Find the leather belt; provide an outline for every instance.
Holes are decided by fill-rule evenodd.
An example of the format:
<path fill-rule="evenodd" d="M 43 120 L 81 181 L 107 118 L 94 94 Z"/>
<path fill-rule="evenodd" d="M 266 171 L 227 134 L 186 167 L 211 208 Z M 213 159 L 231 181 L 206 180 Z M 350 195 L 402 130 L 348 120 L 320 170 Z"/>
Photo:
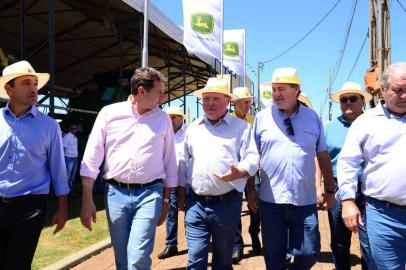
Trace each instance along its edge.
<path fill-rule="evenodd" d="M 108 179 L 105 181 L 109 184 L 122 188 L 133 189 L 137 188 L 141 188 L 151 186 L 155 184 L 160 183 L 164 180 L 161 179 L 157 179 L 153 181 L 146 183 L 142 184 L 138 183 L 125 183 L 117 181 L 114 179 Z"/>
<path fill-rule="evenodd" d="M 44 198 L 48 196 L 48 194 L 26 194 L 28 195 L 24 195 L 15 197 L 5 198 L 7 197 L 0 197 L 0 203 L 10 203 L 23 201 L 31 199 Z"/>
<path fill-rule="evenodd" d="M 406 205 L 400 205 L 390 202 L 382 200 L 380 200 L 370 197 L 367 198 L 371 199 L 377 201 L 377 202 L 385 205 L 386 207 L 393 208 L 406 209 Z"/>
<path fill-rule="evenodd" d="M 192 189 L 190 189 L 192 193 L 198 197 L 198 198 L 207 202 L 214 202 L 218 201 L 225 200 L 230 197 L 234 196 L 241 193 L 234 189 L 224 194 L 220 195 L 199 195 L 195 193 Z"/>

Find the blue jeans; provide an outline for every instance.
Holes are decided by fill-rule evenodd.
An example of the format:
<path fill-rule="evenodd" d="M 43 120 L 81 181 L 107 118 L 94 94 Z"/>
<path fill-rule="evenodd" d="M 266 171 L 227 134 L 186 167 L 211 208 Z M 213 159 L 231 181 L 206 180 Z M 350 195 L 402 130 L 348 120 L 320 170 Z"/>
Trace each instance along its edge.
<path fill-rule="evenodd" d="M 65 161 L 67 174 L 68 184 L 70 189 L 70 193 L 68 194 L 73 195 L 74 193 L 74 184 L 76 176 L 77 166 L 77 158 L 75 157 L 71 157 L 65 156 Z"/>
<path fill-rule="evenodd" d="M 106 185 L 105 200 L 108 221 L 112 243 L 115 255 L 116 266 L 117 270 L 131 269 L 136 270 L 146 270 L 151 268 L 152 262 L 150 256 L 153 249 L 156 226 L 161 214 L 163 199 L 163 187 L 162 183 L 158 183 L 151 186 L 140 188 L 122 188 L 112 185 Z"/>
<path fill-rule="evenodd" d="M 331 244 L 332 256 L 336 270 L 351 270 L 350 257 L 350 251 L 352 232 L 347 229 L 342 219 L 342 205 L 340 201 L 336 200 L 333 205 L 328 211 L 328 215 L 330 228 Z M 369 244 L 366 227 L 359 224 L 358 227 L 358 234 L 360 243 L 361 255 L 361 264 L 363 270 L 367 270 L 370 259 Z M 365 196 L 361 192 L 361 186 L 360 183 L 356 195 L 355 202 L 361 213 L 365 225 Z"/>
<path fill-rule="evenodd" d="M 170 197 L 170 201 L 167 213 L 166 222 L 166 234 L 167 232 L 166 241 L 166 246 L 171 247 L 177 246 L 178 244 L 177 240 L 178 222 L 178 207 L 177 194 L 177 190 L 178 189 L 174 188 L 171 190 Z"/>
<path fill-rule="evenodd" d="M 208 257 L 210 238 L 212 238 L 211 250 L 213 255 L 212 260 L 212 270 L 232 270 L 232 261 L 233 245 L 235 233 L 241 212 L 242 200 L 242 193 L 237 193 L 227 196 L 223 200 L 211 201 L 207 201 L 197 195 L 191 190 L 189 190 L 187 196 L 185 221 L 186 231 L 186 236 L 188 248 L 188 262 L 187 269 L 200 270 L 206 270 L 208 267 Z"/>
<path fill-rule="evenodd" d="M 372 262 L 375 265 L 377 270 L 404 270 L 406 262 L 406 209 L 397 208 L 393 208 L 380 201 L 370 197 L 367 197 L 367 206 L 366 210 L 367 226 L 367 231 L 369 239 Z"/>
<path fill-rule="evenodd" d="M 320 251 L 320 235 L 318 226 L 317 205 L 297 206 L 290 204 L 278 204 L 260 201 L 260 212 L 262 227 L 262 235 L 264 251 L 264 257 L 267 270 L 278 270 L 283 269 L 287 251 L 287 247 L 290 247 L 290 251 L 295 258 L 294 262 L 291 268 L 295 270 L 302 269 L 310 269 L 316 263 L 316 259 Z"/>

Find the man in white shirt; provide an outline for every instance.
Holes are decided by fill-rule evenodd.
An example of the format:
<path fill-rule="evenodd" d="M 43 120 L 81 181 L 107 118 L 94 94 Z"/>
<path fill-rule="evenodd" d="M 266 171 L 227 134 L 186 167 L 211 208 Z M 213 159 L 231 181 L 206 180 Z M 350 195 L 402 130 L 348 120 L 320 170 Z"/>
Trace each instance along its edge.
<path fill-rule="evenodd" d="M 158 107 L 164 99 L 164 75 L 152 68 L 140 68 L 135 70 L 134 74 L 131 79 L 131 97 L 126 101 L 117 103 L 104 107 L 100 112 L 96 120 L 88 141 L 81 166 L 83 193 L 81 216 L 81 222 L 87 229 L 92 230 L 92 221 L 96 222 L 96 210 L 92 196 L 92 187 L 99 172 L 99 168 L 104 158 L 105 177 L 108 187 L 105 196 L 105 201 L 110 234 L 115 254 L 117 270 L 132 269 L 150 269 L 152 262 L 150 255 L 153 249 L 156 227 L 164 222 L 169 201 L 170 190 L 178 185 L 178 181 L 172 125 L 169 116 Z"/>
<path fill-rule="evenodd" d="M 374 108 L 359 116 L 352 124 L 348 132 L 345 143 L 339 157 L 337 167 L 339 190 L 339 197 L 342 203 L 342 217 L 346 227 L 356 233 L 359 222 L 363 226 L 361 214 L 354 201 L 356 193 L 359 174 L 361 171 L 362 186 L 361 191 L 367 197 L 366 218 L 366 225 L 370 248 L 372 264 L 369 268 L 375 267 L 379 270 L 389 269 L 394 270 L 404 270 L 406 261 L 406 168 L 404 160 L 406 145 L 406 63 L 397 63 L 389 66 L 382 75 L 381 86 L 381 91 L 384 101 L 380 103 Z"/>
<path fill-rule="evenodd" d="M 174 256 L 178 254 L 178 249 L 177 247 L 178 243 L 177 239 L 178 221 L 178 210 L 177 189 L 173 188 L 170 193 L 170 197 L 166 220 L 166 247 L 158 256 L 159 259 L 163 259 L 168 258 Z M 184 115 L 180 108 L 175 106 L 172 106 L 167 109 L 167 112 L 170 116 L 174 133 L 174 136 L 176 155 L 177 164 L 178 166 L 181 155 L 183 155 L 185 134 L 187 126 L 184 122 Z"/>
<path fill-rule="evenodd" d="M 255 144 L 251 137 L 251 128 L 245 121 L 231 115 L 227 109 L 230 99 L 235 97 L 230 92 L 227 81 L 223 79 L 210 78 L 204 89 L 194 91 L 195 96 L 203 99 L 203 108 L 206 116 L 197 119 L 191 124 L 186 132 L 184 154 L 179 164 L 179 176 L 180 186 L 185 187 L 187 192 L 185 221 L 188 250 L 188 262 L 187 269 L 206 270 L 208 266 L 208 255 L 210 239 L 212 239 L 211 249 L 213 254 L 211 266 L 213 270 L 219 269 L 223 270 L 232 269 L 232 257 L 234 237 L 240 217 L 242 202 L 242 194 L 248 177 L 254 175 L 258 169 L 259 159 Z M 180 188 L 179 199 L 182 203 L 185 188 Z"/>
<path fill-rule="evenodd" d="M 68 182 L 70 190 L 69 195 L 69 196 L 73 196 L 75 195 L 74 188 L 74 184 L 76 176 L 77 165 L 78 149 L 78 141 L 76 135 L 77 130 L 77 126 L 75 124 L 71 124 L 69 128 L 69 132 L 62 138 L 63 142 L 64 154 L 65 161 L 67 173 Z"/>

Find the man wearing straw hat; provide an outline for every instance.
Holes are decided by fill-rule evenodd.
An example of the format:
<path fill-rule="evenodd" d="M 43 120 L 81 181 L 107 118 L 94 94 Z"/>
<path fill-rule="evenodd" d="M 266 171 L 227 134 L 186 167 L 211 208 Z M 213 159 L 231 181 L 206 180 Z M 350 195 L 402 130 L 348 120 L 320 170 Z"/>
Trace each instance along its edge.
<path fill-rule="evenodd" d="M 136 69 L 131 79 L 131 97 L 125 101 L 106 106 L 99 112 L 88 141 L 81 166 L 83 193 L 81 216 L 81 222 L 87 229 L 92 230 L 92 222 L 96 222 L 96 209 L 92 195 L 92 187 L 99 172 L 99 168 L 104 159 L 104 168 L 107 187 L 105 194 L 105 201 L 110 234 L 114 251 L 117 269 L 150 269 L 152 262 L 150 255 L 153 249 L 156 227 L 164 222 L 169 201 L 170 190 L 177 186 L 178 181 L 173 131 L 169 116 L 158 107 L 164 99 L 165 77 L 157 70 L 148 67 Z"/>
<path fill-rule="evenodd" d="M 325 198 L 329 207 L 334 199 L 333 184 L 331 164 L 326 148 L 322 125 L 316 113 L 312 110 L 300 104 L 297 99 L 300 93 L 301 84 L 297 70 L 293 68 L 279 68 L 274 71 L 272 79 L 273 99 L 273 104 L 256 115 L 253 128 L 254 137 L 261 157 L 260 168 L 260 211 L 265 262 L 267 269 L 283 269 L 287 247 L 295 258 L 293 265 L 293 269 L 310 269 L 316 262 L 316 257 L 320 250 L 320 237 L 318 226 L 316 199 L 315 172 L 315 155 L 325 178 L 326 194 Z"/>
<path fill-rule="evenodd" d="M 245 187 L 247 178 L 254 175 L 258 169 L 258 155 L 254 142 L 251 138 L 251 128 L 246 122 L 238 118 L 231 116 L 227 109 L 230 100 L 235 97 L 230 91 L 226 79 L 210 78 L 204 88 L 194 92 L 195 96 L 203 99 L 203 108 L 205 116 L 197 119 L 191 124 L 186 132 L 184 157 L 180 162 L 180 185 L 187 188 L 185 221 L 188 250 L 188 262 L 187 269 L 207 270 L 208 264 L 208 256 L 210 240 L 212 238 L 212 269 L 218 269 L 225 270 L 232 269 L 232 255 L 234 238 L 241 212 L 242 200 L 242 192 Z M 180 192 L 179 196 L 183 197 L 183 192 Z"/>
<path fill-rule="evenodd" d="M 67 219 L 67 194 L 69 190 L 63 152 L 61 132 L 58 123 L 54 120 L 38 111 L 36 107 L 38 92 L 49 80 L 49 73 L 36 73 L 32 66 L 26 61 L 21 61 L 6 67 L 0 80 L 0 97 L 9 100 L 5 107 L 0 110 L 0 228 L 0 269 L 30 269 L 32 261 L 45 218 L 46 202 L 51 183 L 58 200 L 58 209 L 52 220 L 52 224 L 56 224 L 55 234 L 63 228 Z"/>
<path fill-rule="evenodd" d="M 381 91 L 384 101 L 378 103 L 376 107 L 359 116 L 352 124 L 349 130 L 337 164 L 339 192 L 339 197 L 342 203 L 342 216 L 344 223 L 349 230 L 356 232 L 359 224 L 364 225 L 361 212 L 355 203 L 359 176 L 361 173 L 362 185 L 361 191 L 366 197 L 366 225 L 370 248 L 371 264 L 367 266 L 375 267 L 379 270 L 389 269 L 394 270 L 405 270 L 406 260 L 406 168 L 404 160 L 406 145 L 406 62 L 392 64 L 384 71 L 381 81 Z"/>
<path fill-rule="evenodd" d="M 248 201 L 248 207 L 250 218 L 249 232 L 251 237 L 252 249 L 254 253 L 259 253 L 261 250 L 261 244 L 258 236 L 260 232 L 260 219 L 255 202 L 256 198 L 253 196 L 248 196 L 248 194 L 257 194 L 252 191 L 253 189 L 257 188 L 257 184 L 255 181 L 255 177 L 248 178 L 246 188 L 246 197 Z M 252 126 L 254 119 L 254 115 L 250 114 L 249 113 L 253 96 L 251 94 L 250 90 L 246 87 L 237 87 L 233 89 L 233 94 L 237 97 L 233 99 L 234 107 L 234 112 L 230 113 L 234 116 L 244 120 Z M 241 217 L 240 219 L 234 242 L 233 259 L 233 263 L 235 264 L 242 260 L 243 254 L 244 242 L 242 236 L 242 230 Z M 247 190 L 248 188 L 252 190 L 249 192 Z M 258 185 L 259 187 L 259 180 Z"/>
<path fill-rule="evenodd" d="M 335 184 L 335 191 L 338 192 L 337 175 L 337 161 L 349 129 L 352 123 L 362 114 L 365 104 L 371 100 L 372 96 L 368 93 L 362 90 L 361 85 L 353 82 L 345 82 L 340 90 L 333 94 L 331 98 L 334 102 L 339 103 L 342 114 L 325 125 L 324 129 L 327 147 L 331 160 L 333 168 L 333 173 Z M 328 211 L 328 215 L 330 228 L 331 244 L 332 255 L 336 270 L 351 270 L 350 259 L 350 249 L 352 232 L 347 229 L 342 219 L 342 206 L 340 200 L 336 200 L 333 205 Z M 368 240 L 365 226 L 358 224 L 359 234 L 358 234 L 360 242 L 362 269 L 368 269 L 367 265 L 369 254 Z M 362 214 L 364 221 L 365 207 L 365 198 L 361 191 L 361 181 L 359 178 L 355 201 L 358 208 Z M 321 173 L 318 169 L 316 178 L 321 179 Z"/>
<path fill-rule="evenodd" d="M 178 254 L 178 249 L 177 247 L 178 243 L 177 239 L 178 223 L 178 210 L 177 189 L 173 188 L 170 193 L 169 204 L 166 219 L 166 247 L 158 256 L 159 259 L 165 259 L 174 256 Z M 179 160 L 183 154 L 184 146 L 184 142 L 186 129 L 186 125 L 184 122 L 185 117 L 183 113 L 180 108 L 175 106 L 170 106 L 172 107 L 168 107 L 167 112 L 171 119 L 173 129 L 174 133 L 174 140 L 175 144 L 177 167 L 179 164 Z"/>

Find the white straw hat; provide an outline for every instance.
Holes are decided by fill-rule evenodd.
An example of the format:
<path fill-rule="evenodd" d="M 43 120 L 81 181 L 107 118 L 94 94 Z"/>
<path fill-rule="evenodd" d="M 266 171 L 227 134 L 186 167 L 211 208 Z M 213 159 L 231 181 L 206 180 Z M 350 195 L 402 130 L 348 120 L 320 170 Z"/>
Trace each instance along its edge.
<path fill-rule="evenodd" d="M 233 100 L 237 98 L 237 96 L 236 96 L 231 93 L 230 92 L 229 85 L 227 81 L 227 80 L 219 78 L 212 77 L 208 79 L 208 80 L 205 87 L 202 89 L 197 90 L 192 93 L 196 96 L 196 97 L 201 98 L 204 93 L 220 93 L 229 96 Z"/>
<path fill-rule="evenodd" d="M 233 93 L 237 98 L 233 100 L 235 100 L 249 98 L 250 98 L 254 97 L 252 96 L 250 91 L 248 87 L 237 87 L 233 89 Z"/>
<path fill-rule="evenodd" d="M 184 115 L 180 108 L 175 106 L 171 106 L 167 108 L 166 112 L 170 115 L 177 115 L 183 117 L 184 117 Z"/>
<path fill-rule="evenodd" d="M 49 73 L 36 73 L 30 63 L 26 61 L 20 61 L 5 67 L 2 73 L 2 77 L 0 77 L 0 98 L 9 99 L 9 98 L 5 89 L 5 86 L 7 82 L 21 76 L 30 75 L 36 76 L 38 80 L 38 84 L 37 88 L 38 90 L 45 86 L 48 81 L 50 77 Z"/>
<path fill-rule="evenodd" d="M 360 95 L 364 97 L 364 101 L 367 102 L 368 102 L 373 99 L 372 95 L 362 89 L 361 85 L 353 82 L 345 82 L 340 90 L 331 95 L 331 99 L 335 102 L 340 103 L 340 96 L 342 95 L 351 93 Z"/>
<path fill-rule="evenodd" d="M 267 83 L 267 85 L 275 83 L 285 83 L 292 84 L 303 85 L 300 80 L 298 69 L 290 67 L 285 67 L 283 68 L 277 68 L 273 73 L 271 82 Z"/>

